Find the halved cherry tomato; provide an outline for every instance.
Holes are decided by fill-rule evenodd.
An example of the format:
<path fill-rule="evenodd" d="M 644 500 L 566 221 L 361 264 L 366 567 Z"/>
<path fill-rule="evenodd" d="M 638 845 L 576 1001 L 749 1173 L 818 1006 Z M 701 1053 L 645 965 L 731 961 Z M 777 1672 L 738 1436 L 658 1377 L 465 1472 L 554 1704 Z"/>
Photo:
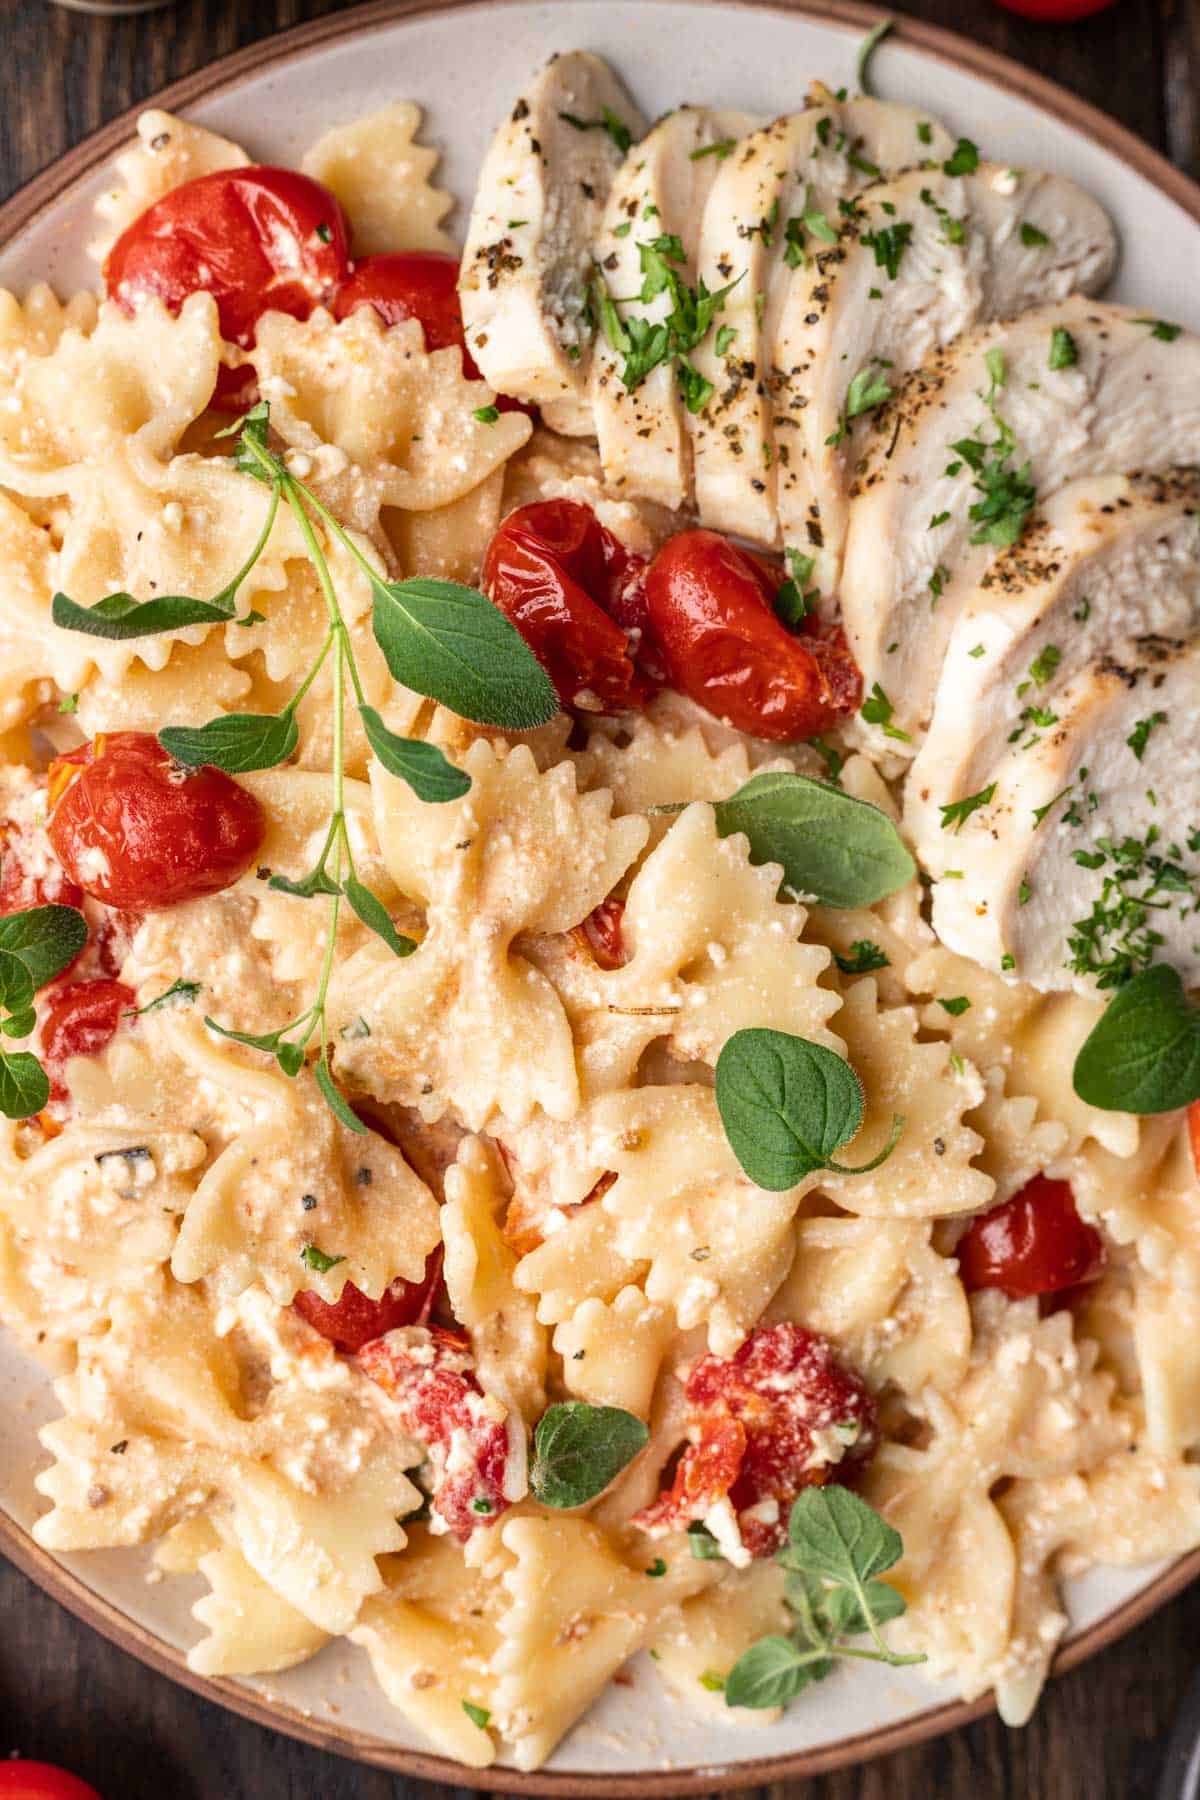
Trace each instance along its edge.
<path fill-rule="evenodd" d="M 1108 1261 L 1100 1232 L 1079 1217 L 1070 1183 L 1038 1175 L 1009 1201 L 973 1219 L 956 1248 L 962 1282 L 967 1291 L 996 1287 L 1014 1299 L 1054 1293 L 1099 1279 Z"/>
<path fill-rule="evenodd" d="M 43 1762 L 16 1759 L 0 1761 L 0 1796 L 5 1800 L 103 1800 L 98 1791 L 68 1771 Z"/>
<path fill-rule="evenodd" d="M 0 822 L 0 918 L 47 904 L 58 904 L 78 908 L 83 905 L 83 891 L 69 879 L 59 864 L 48 859 L 44 867 L 37 867 L 29 845 L 24 842 L 19 827 L 11 821 Z"/>
<path fill-rule="evenodd" d="M 476 1376 L 468 1338 L 460 1333 L 436 1327 L 395 1331 L 363 1346 L 358 1356 L 360 1367 L 390 1395 L 399 1426 L 426 1447 L 432 1471 L 431 1508 L 448 1530 L 464 1542 L 478 1527 L 490 1525 L 508 1505 L 503 1489 L 509 1446 L 504 1406 L 483 1391 Z"/>
<path fill-rule="evenodd" d="M 174 188 L 139 215 L 111 247 L 103 272 L 108 295 L 130 311 L 147 295 L 156 296 L 175 312 L 193 292 L 206 291 L 215 296 L 223 338 L 250 349 L 258 319 L 269 309 L 306 319 L 316 305 L 330 303 L 350 268 L 347 222 L 336 198 L 320 184 L 293 170 L 268 166 L 253 166 L 210 173 Z M 253 383 L 252 371 L 223 371 L 217 394 L 223 405 L 245 404 Z"/>
<path fill-rule="evenodd" d="M 644 563 L 599 522 L 590 507 L 576 501 L 561 499 L 530 504 L 511 513 L 494 534 L 483 562 L 482 585 L 494 604 L 510 618 L 551 677 L 562 704 L 588 712 L 619 713 L 645 705 L 655 686 L 634 664 L 640 642 L 639 623 L 645 616 L 641 585 Z"/>
<path fill-rule="evenodd" d="M 861 675 L 840 633 L 822 636 L 816 622 L 806 620 L 798 637 L 786 629 L 774 612 L 774 596 L 783 577 L 770 574 L 758 559 L 711 530 L 694 530 L 671 537 L 658 551 L 646 572 L 645 584 L 650 630 L 663 655 L 668 683 L 740 730 L 761 738 L 792 743 L 819 733 L 857 709 L 861 696 Z"/>
<path fill-rule="evenodd" d="M 132 731 L 101 735 L 51 763 L 49 840 L 66 873 L 87 894 L 121 910 L 164 907 L 216 892 L 233 883 L 253 862 L 265 832 L 265 818 L 257 799 L 224 772 L 207 765 L 193 771 L 176 763 L 152 735 Z"/>
<path fill-rule="evenodd" d="M 604 970 L 611 971 L 623 966 L 626 960 L 622 929 L 625 901 L 611 897 L 596 906 L 576 929 L 597 963 Z"/>
<path fill-rule="evenodd" d="M 843 1365 L 827 1339 L 787 1321 L 755 1331 L 730 1360 L 707 1354 L 692 1369 L 685 1384 L 690 1440 L 677 1466 L 672 1485 L 632 1521 L 656 1536 L 702 1518 L 726 1497 L 736 1514 L 742 1543 L 753 1557 L 770 1555 L 785 1541 L 790 1505 L 806 1486 L 851 1482 L 871 1458 L 879 1441 L 874 1403 L 862 1379 Z"/>
<path fill-rule="evenodd" d="M 67 1061 L 76 1056 L 98 1056 L 109 1046 L 127 1012 L 136 1009 L 137 999 L 133 991 L 118 981 L 106 979 L 93 979 L 67 983 L 52 990 L 47 1009 L 41 1021 L 41 1040 L 44 1060 L 51 1078 L 51 1097 L 59 1102 L 69 1097 L 60 1075 Z"/>
<path fill-rule="evenodd" d="M 314 1329 L 344 1353 L 357 1353 L 366 1343 L 402 1326 L 427 1324 L 441 1277 L 443 1251 L 440 1244 L 428 1258 L 423 1276 L 419 1281 L 394 1280 L 378 1300 L 371 1300 L 348 1281 L 336 1303 L 327 1303 L 314 1292 L 305 1289 L 294 1296 L 293 1307 Z"/>

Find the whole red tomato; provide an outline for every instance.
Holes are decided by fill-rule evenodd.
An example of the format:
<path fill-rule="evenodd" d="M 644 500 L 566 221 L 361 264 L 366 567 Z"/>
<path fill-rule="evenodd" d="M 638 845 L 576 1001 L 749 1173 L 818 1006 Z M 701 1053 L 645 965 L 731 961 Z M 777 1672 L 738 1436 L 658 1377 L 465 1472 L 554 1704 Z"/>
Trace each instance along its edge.
<path fill-rule="evenodd" d="M 1010 1200 L 973 1219 L 956 1248 L 961 1278 L 967 1291 L 996 1287 L 1015 1300 L 1054 1293 L 1098 1279 L 1107 1264 L 1106 1250 L 1100 1234 L 1079 1216 L 1070 1183 L 1038 1175 Z"/>
<path fill-rule="evenodd" d="M 815 623 L 805 620 L 800 637 L 787 630 L 774 612 L 774 600 L 782 575 L 771 575 L 759 560 L 711 530 L 694 530 L 672 536 L 658 551 L 645 576 L 645 589 L 650 630 L 662 655 L 669 684 L 740 730 L 761 738 L 791 743 L 816 735 L 857 709 L 861 695 L 861 675 L 840 633 L 821 636 Z"/>
<path fill-rule="evenodd" d="M 0 1762 L 0 1796 L 5 1800 L 103 1800 L 97 1790 L 69 1772 L 43 1762 L 13 1759 Z"/>
<path fill-rule="evenodd" d="M 427 1322 L 441 1277 L 443 1252 L 440 1244 L 428 1258 L 422 1278 L 416 1282 L 395 1279 L 378 1300 L 371 1300 L 350 1282 L 346 1283 L 336 1303 L 326 1303 L 316 1293 L 306 1290 L 296 1293 L 293 1302 L 294 1309 L 317 1331 L 338 1349 L 348 1353 L 356 1353 L 367 1343 L 401 1327 Z"/>
<path fill-rule="evenodd" d="M 215 298 L 223 337 L 243 348 L 252 347 L 257 320 L 270 309 L 305 319 L 317 304 L 328 304 L 350 268 L 347 222 L 338 202 L 327 189 L 301 173 L 268 165 L 209 173 L 173 189 L 139 215 L 112 246 L 103 270 L 107 294 L 130 311 L 148 294 L 176 312 L 190 293 L 207 290 Z M 217 395 L 228 406 L 245 404 L 253 386 L 252 371 L 223 371 Z"/>
<path fill-rule="evenodd" d="M 68 877 L 87 894 L 113 907 L 135 911 L 168 906 L 219 891 L 234 882 L 253 862 L 265 832 L 265 818 L 256 798 L 221 770 L 208 766 L 192 770 L 177 764 L 151 734 L 120 732 L 101 736 L 51 763 L 49 840 Z"/>
<path fill-rule="evenodd" d="M 504 520 L 490 542 L 483 565 L 482 586 L 495 605 L 510 618 L 550 676 L 562 704 L 590 712 L 619 713 L 644 705 L 655 685 L 634 663 L 645 615 L 641 581 L 644 563 L 600 523 L 588 505 L 560 498 L 519 508 Z"/>
<path fill-rule="evenodd" d="M 1070 23 L 1090 17 L 1114 4 L 1116 0 L 997 0 L 1004 9 L 1022 17 L 1039 22 L 1052 23 Z"/>

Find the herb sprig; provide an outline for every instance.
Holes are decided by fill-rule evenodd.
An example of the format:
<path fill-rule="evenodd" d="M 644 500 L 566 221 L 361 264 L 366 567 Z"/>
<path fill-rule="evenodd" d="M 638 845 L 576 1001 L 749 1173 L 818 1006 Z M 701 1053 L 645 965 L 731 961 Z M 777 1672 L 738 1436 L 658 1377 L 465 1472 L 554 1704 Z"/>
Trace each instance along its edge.
<path fill-rule="evenodd" d="M 79 955 L 87 942 L 88 930 L 82 913 L 68 905 L 48 904 L 0 918 L 0 1038 L 12 1041 L 28 1037 L 36 1025 L 35 993 L 65 969 Z M 50 1099 L 50 1079 L 32 1051 L 0 1049 L 0 1114 L 18 1121 L 41 1111 Z"/>
<path fill-rule="evenodd" d="M 637 299 L 645 306 L 665 292 L 671 305 L 663 318 L 654 320 L 630 313 L 622 317 L 602 275 L 598 271 L 593 287 L 593 300 L 600 325 L 611 348 L 624 359 L 620 378 L 627 389 L 636 389 L 656 366 L 673 363 L 688 412 L 700 413 L 713 391 L 712 383 L 688 361 L 691 352 L 706 338 L 718 313 L 724 310 L 727 295 L 744 278 L 744 274 L 714 292 L 709 290 L 702 276 L 692 288 L 679 271 L 687 262 L 678 234 L 660 234 L 657 238 L 637 245 L 643 281 Z"/>

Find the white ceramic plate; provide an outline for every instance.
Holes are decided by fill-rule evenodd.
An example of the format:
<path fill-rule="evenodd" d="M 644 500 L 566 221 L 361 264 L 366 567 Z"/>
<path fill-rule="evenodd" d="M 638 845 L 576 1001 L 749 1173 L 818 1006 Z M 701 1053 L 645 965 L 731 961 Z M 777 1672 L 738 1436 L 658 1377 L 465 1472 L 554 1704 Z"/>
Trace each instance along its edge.
<path fill-rule="evenodd" d="M 587 47 L 617 66 L 648 117 L 688 99 L 773 114 L 797 109 L 811 76 L 853 86 L 856 45 L 873 15 L 847 2 L 817 17 L 768 5 L 672 0 L 586 0 L 422 7 L 385 1 L 261 45 L 177 86 L 162 101 L 239 140 L 261 161 L 293 163 L 322 131 L 400 97 L 426 108 L 425 138 L 444 152 L 440 181 L 460 197 L 459 228 L 489 134 L 532 71 L 555 50 Z M 188 1674 L 181 1655 L 200 1633 L 188 1612 L 202 1585 L 183 1578 L 154 1583 L 136 1553 L 91 1553 L 56 1562 L 33 1546 L 26 1529 L 41 1508 L 31 1478 L 44 1461 L 35 1428 L 57 1410 L 44 1376 L 0 1335 L 0 1412 L 8 1426 L 0 1442 L 0 1546 L 72 1609 L 135 1653 L 229 1706 L 345 1754 L 443 1780 L 531 1792 L 688 1792 L 816 1773 L 960 1724 L 988 1703 L 966 1708 L 910 1671 L 855 1669 L 832 1679 L 775 1723 L 748 1730 L 698 1715 L 667 1696 L 643 1658 L 632 1665 L 632 1687 L 613 1687 L 537 1777 L 494 1768 L 475 1774 L 433 1757 L 380 1695 L 361 1652 L 337 1645 L 285 1675 L 244 1683 L 206 1681 Z M 987 156 L 1064 171 L 1096 193 L 1117 220 L 1124 253 L 1112 295 L 1200 328 L 1200 193 L 1134 139 L 1040 79 L 943 33 L 905 23 L 877 54 L 872 76 L 884 96 L 933 107 L 952 129 L 972 136 Z M 110 154 L 130 130 L 119 122 L 78 148 L 0 211 L 0 283 L 19 289 L 41 275 L 65 292 L 95 279 L 82 249 Z M 1077 1661 L 1134 1624 L 1200 1569 L 1200 1555 L 1172 1568 L 1096 1573 L 1071 1590 L 1072 1640 L 1059 1664 Z"/>

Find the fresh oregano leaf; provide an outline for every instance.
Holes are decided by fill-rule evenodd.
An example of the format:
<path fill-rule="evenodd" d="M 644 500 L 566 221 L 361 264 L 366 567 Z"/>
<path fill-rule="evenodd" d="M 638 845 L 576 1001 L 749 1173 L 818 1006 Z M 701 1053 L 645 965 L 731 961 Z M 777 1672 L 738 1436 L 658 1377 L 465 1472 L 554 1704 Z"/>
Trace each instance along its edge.
<path fill-rule="evenodd" d="M 75 908 L 57 904 L 48 904 L 0 918 L 0 949 L 17 957 L 25 966 L 36 991 L 65 969 L 86 946 L 89 930 L 82 914 Z"/>
<path fill-rule="evenodd" d="M 603 1492 L 648 1442 L 648 1427 L 632 1413 L 615 1406 L 593 1406 L 583 1402 L 567 1402 L 550 1406 L 537 1424 L 534 1435 L 535 1457 L 529 1480 L 534 1495 L 543 1505 L 563 1509 L 580 1506 Z"/>
<path fill-rule="evenodd" d="M 303 877 L 296 879 L 277 874 L 270 877 L 267 885 L 270 889 L 306 899 L 321 895 L 331 896 L 342 892 L 342 888 L 328 873 L 323 862 Z"/>
<path fill-rule="evenodd" d="M 404 738 L 390 731 L 375 708 L 363 704 L 360 711 L 366 737 L 378 760 L 388 772 L 405 780 L 421 800 L 428 803 L 443 803 L 461 798 L 471 787 L 471 778 L 451 763 L 437 746 L 420 740 Z"/>
<path fill-rule="evenodd" d="M 335 1117 L 347 1128 L 360 1135 L 366 1135 L 367 1129 L 353 1112 L 336 1086 L 326 1061 L 321 1059 L 314 1066 L 314 1073 L 318 1087 Z"/>
<path fill-rule="evenodd" d="M 713 806 L 719 834 L 745 833 L 752 863 L 776 862 L 783 867 L 783 890 L 790 895 L 810 896 L 821 904 L 842 909 L 867 907 L 907 885 L 916 875 L 915 865 L 894 824 L 880 809 L 831 785 L 785 771 L 756 774 L 732 795 Z"/>
<path fill-rule="evenodd" d="M 716 1066 L 716 1100 L 727 1139 L 743 1171 L 759 1187 L 769 1191 L 788 1190 L 818 1168 L 841 1174 L 864 1173 L 879 1166 L 893 1151 L 904 1121 L 895 1117 L 891 1137 L 879 1155 L 857 1168 L 835 1162 L 835 1153 L 855 1136 L 862 1123 L 864 1104 L 862 1086 L 853 1068 L 833 1051 L 799 1037 L 766 1028 L 750 1028 L 736 1032 L 723 1047 Z"/>
<path fill-rule="evenodd" d="M 724 1691 L 726 1705 L 760 1709 L 786 1706 L 807 1686 L 828 1676 L 834 1667 L 832 1658 L 820 1649 L 803 1647 L 781 1634 L 772 1634 L 759 1640 L 740 1656 L 726 1679 Z"/>
<path fill-rule="evenodd" d="M 29 1052 L 0 1053 L 0 1113 L 13 1120 L 25 1119 L 41 1111 L 48 1104 L 50 1089 L 48 1076 L 34 1055 Z"/>
<path fill-rule="evenodd" d="M 12 1013 L 25 1014 L 33 1007 L 34 985 L 30 971 L 24 960 L 10 950 L 0 947 L 0 1005 Z"/>
<path fill-rule="evenodd" d="M 27 1037 L 34 1029 L 37 1022 L 36 1009 L 29 1007 L 23 1011 L 12 1014 L 0 1022 L 0 1033 L 9 1038 L 17 1039 Z"/>
<path fill-rule="evenodd" d="M 298 729 L 293 710 L 289 707 L 277 716 L 233 713 L 216 717 L 200 727 L 166 727 L 158 733 L 159 741 L 167 752 L 179 762 L 191 767 L 210 764 L 232 775 L 276 767 L 292 754 L 298 741 Z"/>
<path fill-rule="evenodd" d="M 167 989 L 139 1008 L 128 1009 L 124 1016 L 140 1017 L 162 1009 L 181 1008 L 193 1004 L 201 991 L 202 983 L 178 977 Z"/>
<path fill-rule="evenodd" d="M 329 1255 L 314 1244 L 304 1245 L 300 1255 L 301 1260 L 308 1269 L 320 1274 L 328 1273 L 331 1269 L 346 1260 L 344 1255 Z"/>
<path fill-rule="evenodd" d="M 1189 1002 L 1178 973 L 1166 964 L 1154 964 L 1132 977 L 1115 995 L 1077 1054 L 1073 1077 L 1075 1091 L 1085 1102 L 1102 1109 L 1149 1115 L 1175 1110 L 1200 1099 L 1200 1011 Z"/>
<path fill-rule="evenodd" d="M 850 1588 L 869 1613 L 866 1584 L 896 1564 L 904 1552 L 900 1534 L 858 1496 L 843 1486 L 806 1487 L 793 1505 L 788 1524 L 788 1546 L 783 1555 L 786 1566 L 801 1566 L 810 1574 Z"/>
<path fill-rule="evenodd" d="M 281 1041 L 275 1051 L 275 1060 L 282 1072 L 291 1079 L 296 1079 L 304 1065 L 306 1059 L 303 1045 L 293 1041 Z"/>
<path fill-rule="evenodd" d="M 140 602 L 126 592 L 117 592 L 106 596 L 91 606 L 80 605 L 61 592 L 55 592 L 52 601 L 52 622 L 59 628 L 113 641 L 129 640 L 191 626 L 228 622 L 233 617 L 233 605 L 222 600 L 203 600 L 186 596 L 161 596 Z"/>
<path fill-rule="evenodd" d="M 248 1047 L 274 1054 L 279 1049 L 283 1035 L 282 1030 L 263 1034 L 255 1034 L 224 1027 L 211 1017 L 206 1015 L 204 1019 L 205 1025 L 220 1036 Z"/>
<path fill-rule="evenodd" d="M 548 676 L 509 619 L 480 592 L 462 584 L 423 577 L 392 583 L 373 577 L 373 623 L 375 635 L 393 677 L 415 691 L 439 701 L 469 720 L 510 729 L 530 729 L 548 722 L 558 710 L 557 696 Z"/>
<path fill-rule="evenodd" d="M 417 949 L 415 941 L 399 933 L 385 907 L 373 892 L 353 876 L 348 877 L 344 885 L 345 897 L 358 918 L 372 931 L 399 957 L 407 957 Z"/>

